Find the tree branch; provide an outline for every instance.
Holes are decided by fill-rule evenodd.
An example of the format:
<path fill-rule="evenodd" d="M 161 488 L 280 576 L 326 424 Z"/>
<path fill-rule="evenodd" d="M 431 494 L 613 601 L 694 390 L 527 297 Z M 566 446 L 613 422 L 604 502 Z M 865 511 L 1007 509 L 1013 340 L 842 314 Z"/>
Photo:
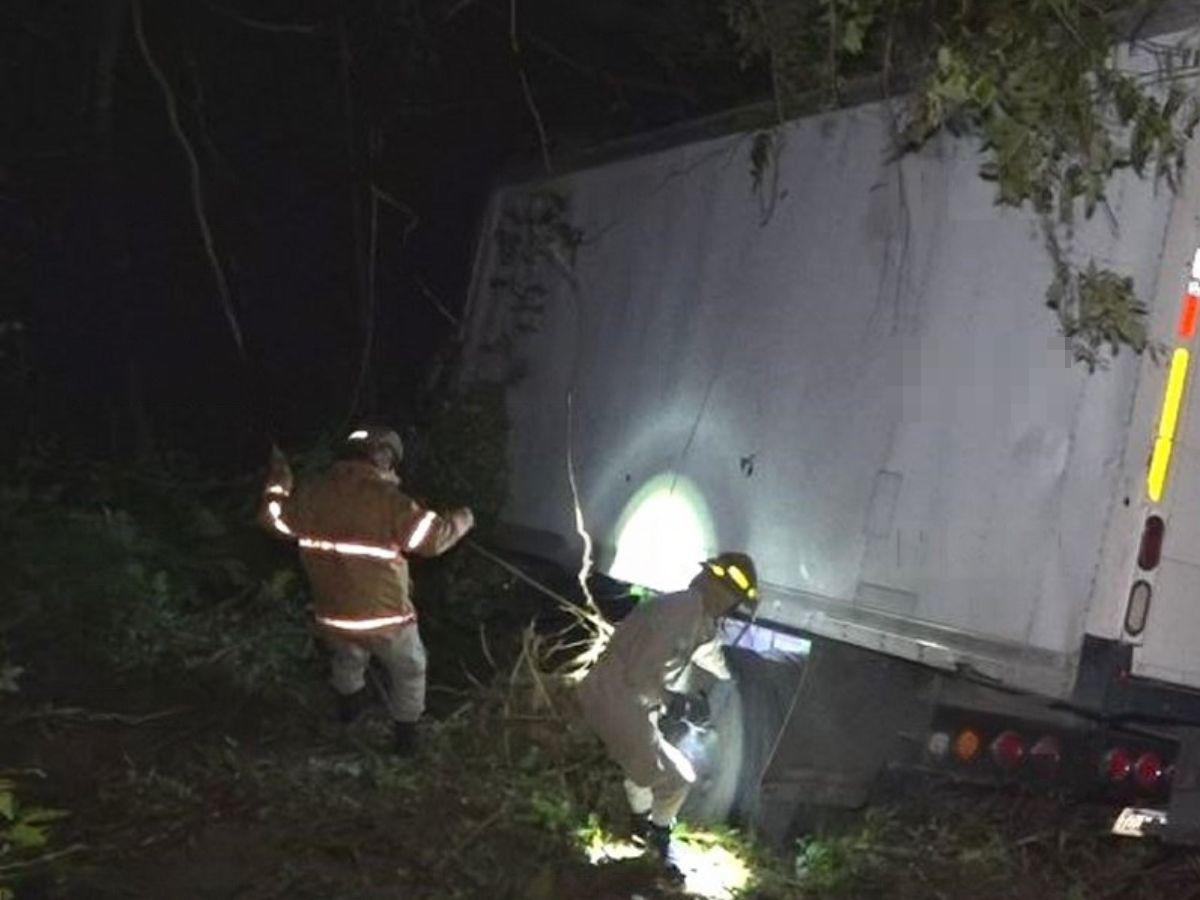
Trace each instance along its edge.
<path fill-rule="evenodd" d="M 461 325 L 460 319 L 452 314 L 444 304 L 428 286 L 426 282 L 418 275 L 414 275 L 414 279 L 418 287 L 422 293 L 430 302 L 439 313 L 452 324 L 457 327 Z"/>
<path fill-rule="evenodd" d="M 567 461 L 567 473 L 573 501 L 573 510 L 576 530 L 583 542 L 583 550 L 577 579 L 590 612 L 599 615 L 599 610 L 587 581 L 594 564 L 592 538 L 586 527 L 579 493 L 575 467 L 573 430 L 574 413 L 573 392 L 569 389 L 566 395 Z"/>
<path fill-rule="evenodd" d="M 203 0 L 203 5 L 213 13 L 233 21 L 247 28 L 274 33 L 313 35 L 323 30 L 322 26 L 316 24 L 298 23 L 275 23 L 248 17 L 207 0 Z"/>
<path fill-rule="evenodd" d="M 527 106 L 533 118 L 537 131 L 545 169 L 547 174 L 552 174 L 553 170 L 548 147 L 547 135 L 542 118 L 535 101 L 531 86 L 526 73 L 517 32 L 517 0 L 510 0 L 510 26 L 509 30 L 510 46 L 518 68 L 518 74 Z"/>
<path fill-rule="evenodd" d="M 183 128 L 179 117 L 177 101 L 170 84 L 163 71 L 153 57 L 146 38 L 142 14 L 141 0 L 134 0 L 132 5 L 134 30 L 144 61 L 161 90 L 171 128 L 185 154 L 189 168 L 191 195 L 193 207 L 207 256 L 212 269 L 223 311 L 241 358 L 248 363 L 243 335 L 233 305 L 232 298 L 226 275 L 218 257 L 213 236 L 206 209 L 199 163 L 194 149 Z"/>

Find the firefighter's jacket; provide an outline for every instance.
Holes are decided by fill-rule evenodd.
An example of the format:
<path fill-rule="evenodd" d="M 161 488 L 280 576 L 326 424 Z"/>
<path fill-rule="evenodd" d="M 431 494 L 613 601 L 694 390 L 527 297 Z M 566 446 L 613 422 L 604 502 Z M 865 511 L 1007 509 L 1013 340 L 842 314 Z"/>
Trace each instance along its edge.
<path fill-rule="evenodd" d="M 642 602 L 618 624 L 603 655 L 580 685 L 579 695 L 587 717 L 600 731 L 618 709 L 627 714 L 639 709 L 643 715 L 663 705 L 666 690 L 680 685 L 693 661 L 721 677 L 729 677 L 709 662 L 717 633 L 716 621 L 705 609 L 699 589 L 690 588 Z"/>
<path fill-rule="evenodd" d="M 298 541 L 302 564 L 309 579 L 316 617 L 328 624 L 343 623 L 343 627 L 415 620 L 407 555 L 436 556 L 451 548 L 470 528 L 469 515 L 459 512 L 446 517 L 423 508 L 401 491 L 397 482 L 366 461 L 338 461 L 321 477 L 302 483 L 294 492 L 278 480 L 267 482 L 259 522 L 275 533 Z"/>

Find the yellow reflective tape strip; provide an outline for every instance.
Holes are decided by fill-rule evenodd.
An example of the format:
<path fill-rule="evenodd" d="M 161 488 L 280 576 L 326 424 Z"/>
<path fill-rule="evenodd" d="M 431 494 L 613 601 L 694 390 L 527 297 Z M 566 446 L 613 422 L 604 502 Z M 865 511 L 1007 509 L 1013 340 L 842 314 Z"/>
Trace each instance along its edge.
<path fill-rule="evenodd" d="M 715 564 L 709 564 L 709 568 L 712 573 L 719 578 L 723 578 L 727 572 L 722 566 Z"/>
<path fill-rule="evenodd" d="M 734 565 L 729 567 L 728 572 L 730 578 L 741 590 L 745 591 L 750 585 L 749 579 L 738 566 Z"/>
<path fill-rule="evenodd" d="M 1157 437 L 1173 440 L 1177 424 L 1179 409 L 1185 384 L 1189 359 L 1189 351 L 1181 346 L 1173 352 L 1162 416 Z"/>
<path fill-rule="evenodd" d="M 1185 386 L 1189 361 L 1189 350 L 1181 347 L 1173 351 L 1158 431 L 1156 436 L 1147 483 L 1147 492 L 1151 502 L 1159 502 L 1163 495 L 1182 398 Z"/>
<path fill-rule="evenodd" d="M 1148 479 L 1148 495 L 1150 500 L 1156 503 L 1161 500 L 1172 449 L 1172 441 L 1162 438 L 1156 438 Z"/>

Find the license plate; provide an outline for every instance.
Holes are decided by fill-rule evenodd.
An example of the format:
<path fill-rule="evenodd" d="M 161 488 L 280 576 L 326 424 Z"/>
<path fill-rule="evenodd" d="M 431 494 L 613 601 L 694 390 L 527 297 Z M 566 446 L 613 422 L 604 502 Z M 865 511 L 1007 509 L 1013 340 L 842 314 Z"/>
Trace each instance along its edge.
<path fill-rule="evenodd" d="M 1121 811 L 1113 825 L 1111 830 L 1114 835 L 1130 837 L 1144 837 L 1150 831 L 1156 830 L 1166 825 L 1167 821 L 1167 813 L 1163 810 L 1127 807 Z"/>

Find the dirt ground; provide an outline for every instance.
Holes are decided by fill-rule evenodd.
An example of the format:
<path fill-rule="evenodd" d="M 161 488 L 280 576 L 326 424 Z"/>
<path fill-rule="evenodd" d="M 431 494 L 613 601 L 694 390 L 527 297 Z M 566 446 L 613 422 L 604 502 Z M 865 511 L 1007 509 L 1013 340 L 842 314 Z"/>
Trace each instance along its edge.
<path fill-rule="evenodd" d="M 477 688 L 434 688 L 421 752 L 414 760 L 397 760 L 386 752 L 388 728 L 379 711 L 348 729 L 333 721 L 332 704 L 315 672 L 312 683 L 291 702 L 229 702 L 216 688 L 79 685 L 70 696 L 57 691 L 54 701 L 34 690 L 5 702 L 2 718 L 3 769 L 19 772 L 30 802 L 70 811 L 44 853 L 62 855 L 24 870 L 17 898 L 483 898 L 546 900 L 704 896 L 669 885 L 654 862 L 638 857 L 594 866 L 587 860 L 580 826 L 594 810 L 602 824 L 622 821 L 619 786 L 596 747 L 584 740 L 554 754 L 520 739 Z M 1200 858 L 1190 851 L 1108 837 L 1111 811 L 1046 797 L 925 789 L 896 796 L 843 833 L 808 839 L 784 857 L 755 848 L 749 864 L 759 880 L 742 897 L 1200 898 Z"/>
<path fill-rule="evenodd" d="M 45 867 L 32 868 L 18 898 L 253 898 L 632 897 L 680 896 L 659 880 L 659 868 L 640 859 L 600 867 L 589 865 L 569 829 L 568 813 L 531 816 L 527 796 L 518 795 L 537 780 L 507 785 L 497 770 L 503 735 L 479 732 L 475 703 L 461 693 L 434 691 L 420 755 L 401 761 L 387 752 L 389 729 L 379 710 L 349 728 L 334 723 L 331 699 L 318 690 L 310 692 L 312 705 L 234 704 L 200 692 L 84 690 L 51 704 L 26 695 L 4 707 L 3 769 L 22 773 L 28 801 L 72 813 L 56 830 L 52 851 L 65 854 Z"/>

